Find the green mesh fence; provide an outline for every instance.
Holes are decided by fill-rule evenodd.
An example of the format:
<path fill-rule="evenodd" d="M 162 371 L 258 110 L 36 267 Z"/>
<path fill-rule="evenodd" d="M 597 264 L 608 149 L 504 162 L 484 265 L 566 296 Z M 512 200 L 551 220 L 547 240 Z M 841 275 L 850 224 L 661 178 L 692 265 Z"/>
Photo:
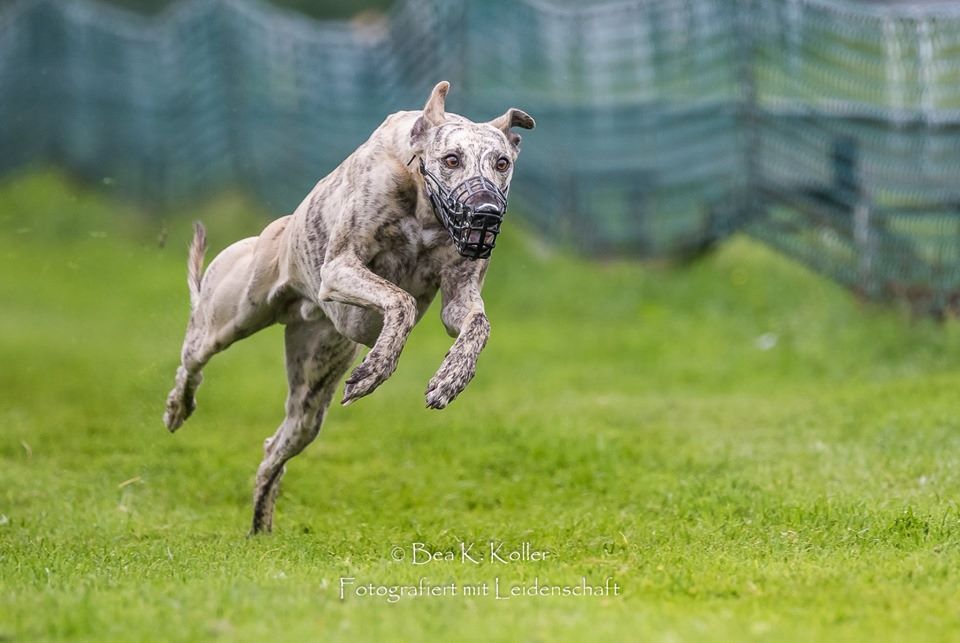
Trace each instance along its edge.
<path fill-rule="evenodd" d="M 756 93 L 752 109 L 755 116 L 757 181 L 754 186 L 762 207 L 750 230 L 762 239 L 872 298 L 907 298 L 917 310 L 941 314 L 960 305 L 960 103 L 960 2 L 864 4 L 818 0 L 793 1 L 758 4 L 748 23 L 756 37 L 754 72 Z"/>
<path fill-rule="evenodd" d="M 0 8 L 0 171 L 51 161 L 133 197 L 168 206 L 224 185 L 240 182 L 280 214 L 291 211 L 315 183 L 366 138 L 388 112 L 419 107 L 437 79 L 452 80 L 451 108 L 477 119 L 489 119 L 514 104 L 530 111 L 539 124 L 528 136 L 512 194 L 522 213 L 552 238 L 594 254 L 670 255 L 696 253 L 741 228 L 871 298 L 907 297 L 918 309 L 938 313 L 960 306 L 960 13 L 957 2 L 855 2 L 840 0 L 625 0 L 591 3 L 555 0 L 399 0 L 389 12 L 365 12 L 352 21 L 320 21 L 248 0 L 184 0 L 158 15 L 146 17 L 85 1 L 19 0 Z"/>

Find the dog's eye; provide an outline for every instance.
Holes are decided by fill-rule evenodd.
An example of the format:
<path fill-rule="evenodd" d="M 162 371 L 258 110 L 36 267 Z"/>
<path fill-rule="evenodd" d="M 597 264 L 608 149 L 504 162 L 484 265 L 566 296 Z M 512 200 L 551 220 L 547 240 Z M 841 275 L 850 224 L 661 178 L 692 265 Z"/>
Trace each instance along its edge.
<path fill-rule="evenodd" d="M 497 160 L 496 165 L 496 169 L 501 172 L 506 172 L 510 165 L 509 159 L 501 158 Z"/>
<path fill-rule="evenodd" d="M 454 169 L 460 167 L 460 158 L 455 154 L 451 154 L 444 157 L 443 161 L 448 168 Z"/>

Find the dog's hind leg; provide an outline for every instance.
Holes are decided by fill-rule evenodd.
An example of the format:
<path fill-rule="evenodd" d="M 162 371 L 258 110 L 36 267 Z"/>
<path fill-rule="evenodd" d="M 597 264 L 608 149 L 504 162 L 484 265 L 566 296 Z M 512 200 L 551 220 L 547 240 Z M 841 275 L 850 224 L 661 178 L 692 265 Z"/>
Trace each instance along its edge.
<path fill-rule="evenodd" d="M 286 462 L 304 450 L 318 435 L 326 412 L 339 381 L 356 356 L 358 345 L 338 333 L 330 321 L 325 318 L 312 322 L 300 322 L 288 325 L 285 330 L 286 358 L 289 392 L 286 404 L 286 417 L 274 435 L 264 442 L 264 458 L 257 472 L 253 501 L 252 534 L 271 531 L 275 504 Z"/>
<path fill-rule="evenodd" d="M 203 275 L 202 268 L 205 235 L 202 227 L 198 223 L 190 252 L 188 267 L 188 282 L 190 289 L 191 313 L 181 352 L 181 362 L 176 374 L 174 387 L 167 397 L 164 422 L 171 432 L 179 428 L 195 409 L 195 392 L 202 380 L 202 369 L 215 354 L 224 350 L 236 341 L 252 334 L 274 323 L 276 315 L 268 300 L 267 293 L 271 284 L 269 271 L 258 270 L 256 252 L 258 238 L 249 238 L 236 242 L 218 255 Z"/>
<path fill-rule="evenodd" d="M 164 418 L 164 425 L 172 432 L 178 429 L 194 411 L 196 407 L 195 393 L 202 380 L 201 370 L 212 355 L 200 355 L 198 350 L 202 340 L 202 331 L 191 314 L 181 355 L 181 363 L 178 367 L 175 378 L 175 385 L 167 397 Z"/>

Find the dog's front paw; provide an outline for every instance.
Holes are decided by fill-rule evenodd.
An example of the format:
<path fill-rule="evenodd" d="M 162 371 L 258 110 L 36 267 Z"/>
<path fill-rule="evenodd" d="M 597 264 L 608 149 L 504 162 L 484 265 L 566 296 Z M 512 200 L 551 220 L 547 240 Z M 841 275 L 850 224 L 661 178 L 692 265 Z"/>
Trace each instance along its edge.
<path fill-rule="evenodd" d="M 342 403 L 345 407 L 358 399 L 371 393 L 391 375 L 395 369 L 397 362 L 396 357 L 385 356 L 375 351 L 370 352 L 360 365 L 355 369 L 345 383 L 344 394 Z"/>
<path fill-rule="evenodd" d="M 463 391 L 474 375 L 476 366 L 473 361 L 452 353 L 447 355 L 434 377 L 430 380 L 425 394 L 427 407 L 440 410 L 444 408 Z"/>

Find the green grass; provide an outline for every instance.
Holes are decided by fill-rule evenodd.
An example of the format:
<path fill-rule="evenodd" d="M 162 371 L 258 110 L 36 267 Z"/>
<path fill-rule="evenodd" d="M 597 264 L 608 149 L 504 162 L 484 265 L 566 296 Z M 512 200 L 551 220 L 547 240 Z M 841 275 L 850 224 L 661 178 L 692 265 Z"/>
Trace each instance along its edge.
<path fill-rule="evenodd" d="M 247 540 L 252 479 L 264 439 L 281 419 L 284 391 L 280 328 L 269 329 L 218 356 L 207 369 L 197 414 L 173 437 L 159 422 L 188 311 L 183 262 L 191 217 L 205 220 L 215 250 L 256 231 L 265 221 L 239 198 L 224 197 L 178 217 L 154 218 L 48 175 L 31 175 L 0 183 L 0 640 L 326 640 L 841 640 L 928 640 L 960 637 L 960 518 L 958 326 L 912 322 L 896 311 L 865 307 L 835 286 L 748 240 L 736 239 L 688 270 L 623 262 L 597 264 L 546 251 L 512 223 L 491 267 L 485 294 L 494 331 L 473 384 L 443 413 L 425 410 L 422 391 L 449 344 L 434 307 L 415 331 L 394 377 L 375 393 L 349 408 L 333 408 L 319 440 L 288 467 L 273 536 Z M 338 596 L 339 578 L 378 584 L 488 582 L 570 584 L 615 578 L 623 593 L 608 597 L 423 597 L 398 601 Z M 551 551 L 550 560 L 503 565 L 393 562 L 390 550 L 420 541 L 439 551 L 492 540 Z"/>

